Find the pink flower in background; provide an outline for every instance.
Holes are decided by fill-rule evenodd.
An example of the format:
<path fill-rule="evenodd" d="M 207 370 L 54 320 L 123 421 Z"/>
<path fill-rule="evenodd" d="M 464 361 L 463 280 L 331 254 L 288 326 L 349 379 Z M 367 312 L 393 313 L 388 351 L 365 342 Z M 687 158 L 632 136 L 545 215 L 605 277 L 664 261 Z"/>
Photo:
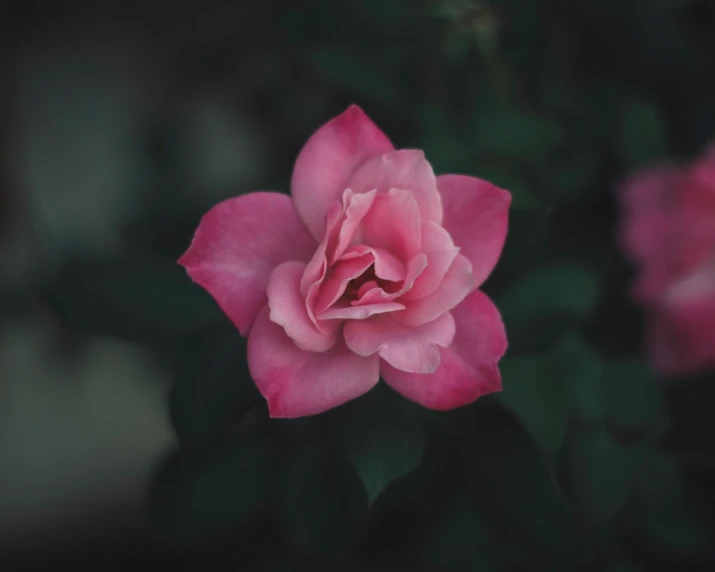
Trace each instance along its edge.
<path fill-rule="evenodd" d="M 296 160 L 291 184 L 292 196 L 269 192 L 254 192 L 219 203 L 204 216 L 189 249 L 179 261 L 193 280 L 205 288 L 248 340 L 248 362 L 252 377 L 268 403 L 271 417 L 296 417 L 320 413 L 366 393 L 383 377 L 390 386 L 409 399 L 433 409 L 445 410 L 468 404 L 480 396 L 502 389 L 497 365 L 507 346 L 503 323 L 495 306 L 478 288 L 494 268 L 505 241 L 510 194 L 480 179 L 459 175 L 436 175 L 420 150 L 395 150 L 389 140 L 358 106 L 352 106 L 312 134 Z"/>
<path fill-rule="evenodd" d="M 634 296 L 649 312 L 648 344 L 653 364 L 664 374 L 690 373 L 699 369 L 715 367 L 715 145 L 689 166 L 662 165 L 634 174 L 624 184 L 621 194 L 624 215 L 621 228 L 622 243 L 637 267 L 637 278 L 633 286 Z"/>

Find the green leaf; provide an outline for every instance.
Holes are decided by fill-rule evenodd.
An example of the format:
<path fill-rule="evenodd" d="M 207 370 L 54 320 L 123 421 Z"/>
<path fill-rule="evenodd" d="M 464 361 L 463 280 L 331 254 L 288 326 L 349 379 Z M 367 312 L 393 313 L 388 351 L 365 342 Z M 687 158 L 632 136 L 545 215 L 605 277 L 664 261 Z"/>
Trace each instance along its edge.
<path fill-rule="evenodd" d="M 200 345 L 184 356 L 169 396 L 169 412 L 174 427 L 181 441 L 188 442 L 203 440 L 239 422 L 241 417 L 251 405 L 261 402 L 261 398 L 250 377 L 247 364 L 246 341 L 235 329 L 208 337 Z"/>
<path fill-rule="evenodd" d="M 458 132 L 454 127 L 447 111 L 443 106 L 426 104 L 421 107 L 417 116 L 420 123 L 420 134 L 419 145 L 424 151 L 435 171 L 440 173 L 449 172 L 461 172 L 467 170 L 472 162 L 469 151 L 460 137 Z"/>
<path fill-rule="evenodd" d="M 593 422 L 603 419 L 606 413 L 605 399 L 601 382 L 603 368 L 600 358 L 584 340 L 573 331 L 566 331 L 550 352 L 549 359 L 558 375 L 562 378 L 568 393 L 570 409 L 586 421 Z"/>
<path fill-rule="evenodd" d="M 548 317 L 569 316 L 577 318 L 584 318 L 594 309 L 598 293 L 598 282 L 596 276 L 584 269 L 576 266 L 555 266 L 541 267 L 531 272 L 500 297 L 498 305 L 506 322 L 518 322 L 537 317 Z"/>
<path fill-rule="evenodd" d="M 553 452 L 560 447 L 566 432 L 568 408 L 568 395 L 564 383 L 551 369 L 545 358 L 528 356 L 506 357 L 500 364 L 503 386 L 499 399 L 520 418 L 533 437 L 546 451 Z"/>
<path fill-rule="evenodd" d="M 684 484 L 677 464 L 672 455 L 650 443 L 645 442 L 635 444 L 634 449 L 636 471 L 632 489 L 633 499 L 630 522 L 637 534 L 660 552 L 670 556 L 680 556 L 700 553 L 708 547 L 708 536 L 695 515 L 693 508 L 685 494 Z"/>
<path fill-rule="evenodd" d="M 639 566 L 631 558 L 620 556 L 611 562 L 607 563 L 604 569 L 604 572 L 639 572 L 643 569 Z"/>
<path fill-rule="evenodd" d="M 653 377 L 644 361 L 637 359 L 623 359 L 606 361 L 603 378 L 609 420 L 616 425 L 627 430 L 644 430 L 657 435 L 663 434 L 669 428 L 669 419 L 663 403 L 663 398 L 658 380 Z"/>
<path fill-rule="evenodd" d="M 557 482 L 552 468 L 545 456 L 532 439 L 507 410 L 491 404 L 476 407 L 469 425 L 462 428 L 462 463 L 476 501 L 484 510 L 497 535 L 501 534 L 528 551 L 534 568 L 546 570 L 576 570 L 587 564 L 592 557 L 575 521 L 566 499 Z"/>
<path fill-rule="evenodd" d="M 646 9 L 653 9 L 654 11 L 665 12 L 675 12 L 685 10 L 698 2 L 698 0 L 654 0 L 648 1 L 644 0 L 640 0 L 643 5 Z"/>
<path fill-rule="evenodd" d="M 498 263 L 485 285 L 485 290 L 493 296 L 501 301 L 504 290 L 523 276 L 539 253 L 544 245 L 549 234 L 551 218 L 551 210 L 547 207 L 541 207 L 537 209 L 526 209 L 516 208 L 510 209 L 509 218 L 510 227 L 502 254 Z"/>
<path fill-rule="evenodd" d="M 509 109 L 496 105 L 476 107 L 477 112 L 472 122 L 472 130 L 471 145 L 480 156 L 501 159 L 507 159 L 522 163 L 535 162 L 546 156 L 564 142 L 565 133 L 559 124 L 547 117 L 526 110 L 513 108 Z"/>
<path fill-rule="evenodd" d="M 585 429 L 576 434 L 571 443 L 571 473 L 573 493 L 576 502 L 583 514 L 592 525 L 602 530 L 614 519 L 625 503 L 633 464 L 628 450 L 619 445 L 603 427 L 599 426 L 591 429 Z"/>
<path fill-rule="evenodd" d="M 423 455 L 424 438 L 418 419 L 404 401 L 391 392 L 376 388 L 361 399 L 352 403 L 341 412 L 337 438 L 340 451 L 355 469 L 363 484 L 370 504 L 394 481 L 410 473 L 420 465 Z"/>
<path fill-rule="evenodd" d="M 405 110 L 404 99 L 395 77 L 390 75 L 380 68 L 381 60 L 373 61 L 368 61 L 364 56 L 342 50 L 330 49 L 315 49 L 304 56 L 307 65 L 323 76 L 335 86 L 343 90 L 355 100 L 359 101 L 363 100 L 372 102 L 394 110 Z"/>
<path fill-rule="evenodd" d="M 260 512 L 266 508 L 272 488 L 272 477 L 275 473 L 273 449 L 267 441 L 240 442 L 234 439 L 227 439 L 198 450 L 179 450 L 170 456 L 160 469 L 151 490 L 148 509 L 149 521 L 154 532 L 160 537 L 173 543 L 190 544 L 207 540 L 232 528 L 249 522 Z"/>
<path fill-rule="evenodd" d="M 616 140 L 616 151 L 623 162 L 629 167 L 636 167 L 651 163 L 669 157 L 668 140 L 664 123 L 660 110 L 651 102 L 644 98 L 637 98 L 633 97 L 623 102 L 619 110 L 617 122 L 619 132 Z"/>
<path fill-rule="evenodd" d="M 544 193 L 550 200 L 560 203 L 578 201 L 583 199 L 588 190 L 601 190 L 598 184 L 598 177 L 602 162 L 599 149 L 595 147 L 591 141 L 576 140 L 568 142 L 561 148 L 535 166 L 536 179 L 545 189 Z"/>
<path fill-rule="evenodd" d="M 472 499 L 468 496 L 462 494 L 453 499 L 442 512 L 433 533 L 433 537 L 427 551 L 427 560 L 432 570 L 478 570 L 485 572 L 497 569 L 494 559 L 493 548 L 493 541 L 486 518 L 474 509 Z"/>
<path fill-rule="evenodd" d="M 296 547 L 309 553 L 335 555 L 349 546 L 366 512 L 366 497 L 359 480 L 348 464 L 341 458 L 328 452 L 317 446 L 305 446 L 299 448 L 287 458 L 280 470 L 278 516 L 285 531 Z"/>
<path fill-rule="evenodd" d="M 512 196 L 512 202 L 511 207 L 516 209 L 527 210 L 534 209 L 540 206 L 539 202 L 529 189 L 528 183 L 524 179 L 514 172 L 492 167 L 484 166 L 486 167 L 475 167 L 475 173 L 481 178 L 497 186 L 510 192 Z"/>
<path fill-rule="evenodd" d="M 573 327 L 591 314 L 597 302 L 599 285 L 595 274 L 580 267 L 563 264 L 537 267 L 512 284 L 507 291 L 496 297 L 509 337 L 511 355 L 540 353 L 548 351 L 557 341 L 566 327 Z"/>
<path fill-rule="evenodd" d="M 204 327 L 222 323 L 222 315 L 213 299 L 187 276 L 185 271 L 174 260 L 154 259 L 136 254 L 99 259 L 82 259 L 71 261 L 62 268 L 44 291 L 44 298 L 50 308 L 66 326 L 82 333 L 109 334 L 131 341 L 150 343 L 173 338 Z"/>

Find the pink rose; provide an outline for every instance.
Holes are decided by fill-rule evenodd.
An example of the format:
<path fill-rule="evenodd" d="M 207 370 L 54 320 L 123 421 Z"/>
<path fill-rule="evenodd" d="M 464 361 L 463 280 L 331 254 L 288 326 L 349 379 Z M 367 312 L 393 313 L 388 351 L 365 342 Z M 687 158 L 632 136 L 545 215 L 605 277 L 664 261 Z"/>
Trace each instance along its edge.
<path fill-rule="evenodd" d="M 395 150 L 389 140 L 358 106 L 353 106 L 323 126 L 309 139 L 296 160 L 291 184 L 293 197 L 273 192 L 254 192 L 219 203 L 203 217 L 189 250 L 179 261 L 193 280 L 205 288 L 248 340 L 248 363 L 255 384 L 267 400 L 271 416 L 289 418 L 316 414 L 356 398 L 371 389 L 381 377 L 405 397 L 431 409 L 446 410 L 472 402 L 479 396 L 502 389 L 497 365 L 507 346 L 503 323 L 495 305 L 478 289 L 496 264 L 505 241 L 510 194 L 480 179 L 459 175 L 436 176 L 420 150 Z"/>
<path fill-rule="evenodd" d="M 687 373 L 715 366 L 715 145 L 700 158 L 687 167 L 665 164 L 632 175 L 623 185 L 620 196 L 624 214 L 620 231 L 622 244 L 637 267 L 638 275 L 633 286 L 634 297 L 649 312 L 649 327 L 647 341 L 654 366 L 663 374 Z"/>

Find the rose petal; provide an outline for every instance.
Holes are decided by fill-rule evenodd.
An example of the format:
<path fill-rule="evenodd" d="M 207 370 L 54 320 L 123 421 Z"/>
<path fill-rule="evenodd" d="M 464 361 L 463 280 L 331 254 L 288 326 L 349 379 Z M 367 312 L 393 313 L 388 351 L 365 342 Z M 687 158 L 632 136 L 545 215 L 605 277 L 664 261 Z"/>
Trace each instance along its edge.
<path fill-rule="evenodd" d="M 376 197 L 369 212 L 363 218 L 361 227 L 364 243 L 369 246 L 386 249 L 400 257 L 404 260 L 408 260 L 420 252 L 421 244 L 421 222 L 419 208 L 412 193 L 392 188 L 388 193 Z"/>
<path fill-rule="evenodd" d="M 317 283 L 321 283 L 326 274 L 328 266 L 328 250 L 332 248 L 337 243 L 340 226 L 344 216 L 343 211 L 339 203 L 333 203 L 326 217 L 326 223 L 327 227 L 325 235 L 318 246 L 308 264 L 305 272 L 301 280 L 301 291 L 306 297 L 310 288 Z"/>
<path fill-rule="evenodd" d="M 316 244 L 296 214 L 291 199 L 283 194 L 268 192 L 256 192 L 229 199 L 216 205 L 204 215 L 187 251 L 178 261 L 187 271 L 192 280 L 207 290 L 243 335 L 247 336 L 259 312 L 266 302 L 266 289 L 271 273 L 276 266 L 290 260 L 307 261 L 316 248 Z"/>
<path fill-rule="evenodd" d="M 349 249 L 341 256 L 340 260 L 349 260 L 372 254 L 375 261 L 375 275 L 384 280 L 395 281 L 405 280 L 406 275 L 406 268 L 403 262 L 385 249 L 369 247 L 365 245 L 358 245 Z"/>
<path fill-rule="evenodd" d="M 415 328 L 411 328 L 396 321 L 388 314 L 377 315 L 365 320 L 346 322 L 344 329 L 345 340 L 348 347 L 358 355 L 367 356 L 379 353 L 380 357 L 394 367 L 403 371 L 423 374 L 435 372 L 440 360 L 440 350 L 438 346 L 446 347 L 451 344 L 455 334 L 455 321 L 449 313 L 445 313 L 436 320 Z"/>
<path fill-rule="evenodd" d="M 359 289 L 356 296 L 360 299 L 365 296 L 366 293 L 374 289 L 380 291 L 384 293 L 376 281 L 371 280 L 364 283 Z M 351 302 L 352 305 L 359 305 L 359 300 Z"/>
<path fill-rule="evenodd" d="M 712 326 L 715 322 L 715 269 L 706 268 L 671 285 L 666 295 L 654 310 L 654 331 L 650 336 L 650 340 L 654 362 L 662 373 L 689 373 L 715 362 L 715 330 Z"/>
<path fill-rule="evenodd" d="M 442 227 L 430 221 L 422 221 L 422 252 L 427 256 L 427 264 L 425 269 L 419 276 L 404 297 L 407 300 L 419 299 L 433 292 L 439 285 L 459 252 L 448 232 Z"/>
<path fill-rule="evenodd" d="M 337 259 L 341 257 L 346 250 L 350 245 L 359 243 L 362 239 L 360 228 L 360 224 L 365 215 L 370 209 L 374 201 L 377 191 L 373 190 L 362 194 L 355 194 L 352 190 L 347 189 L 344 194 L 343 198 L 344 218 L 341 224 L 337 242 L 333 251 L 329 253 L 329 257 L 330 263 L 334 263 Z"/>
<path fill-rule="evenodd" d="M 363 320 L 375 314 L 390 312 L 394 312 L 399 310 L 403 310 L 405 306 L 399 303 L 393 302 L 387 302 L 361 306 L 355 306 L 333 307 L 323 312 L 318 316 L 318 320 L 324 320 L 328 321 L 345 319 L 354 320 Z"/>
<path fill-rule="evenodd" d="M 376 276 L 384 280 L 395 282 L 401 281 L 406 278 L 406 267 L 404 263 L 385 249 L 379 248 L 370 248 L 375 258 L 374 268 Z"/>
<path fill-rule="evenodd" d="M 457 306 L 475 287 L 475 281 L 472 271 L 472 266 L 468 259 L 458 253 L 440 284 L 431 294 L 416 300 L 405 301 L 406 310 L 400 313 L 396 318 L 405 325 L 416 326 L 435 320 L 439 316 Z"/>
<path fill-rule="evenodd" d="M 344 191 L 348 187 L 347 183 L 356 168 L 369 159 L 393 150 L 393 146 L 384 134 L 365 114 L 358 106 L 352 105 L 347 110 L 318 129 L 308 140 L 296 159 L 291 184 L 291 191 L 297 212 L 312 234 L 317 240 L 321 240 L 325 234 L 325 216 L 333 202 L 339 201 Z"/>
<path fill-rule="evenodd" d="M 286 333 L 300 349 L 316 352 L 325 352 L 334 345 L 337 338 L 338 323 L 332 322 L 321 323 L 316 326 L 309 315 L 305 299 L 300 292 L 300 281 L 306 267 L 305 263 L 293 262 L 287 262 L 278 266 L 271 275 L 267 290 L 271 321 L 283 327 Z"/>
<path fill-rule="evenodd" d="M 455 337 L 450 347 L 441 350 L 441 360 L 436 372 L 429 374 L 418 374 L 404 372 L 383 361 L 381 365 L 381 374 L 389 385 L 405 397 L 430 409 L 447 410 L 465 405 L 486 394 L 501 390 L 501 379 L 497 364 L 506 351 L 507 343 L 503 323 L 497 309 L 485 294 L 478 290 L 472 293 L 452 312 L 456 326 Z"/>
<path fill-rule="evenodd" d="M 271 418 L 293 418 L 317 414 L 347 402 L 369 391 L 379 380 L 379 356 L 361 357 L 348 349 L 341 339 L 329 351 L 321 353 L 303 351 L 297 347 L 280 326 L 270 321 L 267 307 L 259 314 L 248 341 L 248 364 L 251 375 L 257 387 L 267 401 Z"/>
<path fill-rule="evenodd" d="M 489 275 L 498 261 L 506 239 L 508 220 L 508 210 L 512 200 L 510 193 L 478 178 L 460 175 L 442 175 L 436 178 L 442 198 L 444 213 L 443 225 L 459 248 L 461 254 L 471 261 L 476 285 L 480 286 Z"/>
<path fill-rule="evenodd" d="M 637 262 L 645 261 L 652 258 L 663 259 L 662 255 L 671 237 L 673 218 L 673 192 L 679 178 L 679 171 L 673 165 L 665 165 L 637 172 L 630 176 L 619 189 L 620 201 L 623 207 L 624 217 L 620 239 L 623 246 L 630 256 Z"/>
<path fill-rule="evenodd" d="M 414 257 L 408 262 L 405 273 L 405 278 L 401 287 L 393 293 L 385 292 L 381 287 L 365 288 L 361 288 L 358 293 L 359 299 L 351 303 L 356 306 L 380 303 L 397 299 L 410 290 L 417 279 L 425 269 L 427 265 L 427 257 L 423 252 Z"/>
<path fill-rule="evenodd" d="M 324 281 L 315 305 L 315 313 L 318 314 L 329 308 L 343 295 L 349 282 L 363 274 L 374 262 L 374 257 L 370 252 L 361 257 L 338 261 L 331 270 L 328 278 Z"/>
<path fill-rule="evenodd" d="M 407 190 L 414 196 L 422 218 L 439 223 L 443 222 L 442 204 L 434 173 L 421 150 L 403 150 L 393 151 L 371 159 L 355 171 L 348 184 L 349 188 L 358 193 L 376 189 L 381 193 L 385 193 L 392 189 Z"/>

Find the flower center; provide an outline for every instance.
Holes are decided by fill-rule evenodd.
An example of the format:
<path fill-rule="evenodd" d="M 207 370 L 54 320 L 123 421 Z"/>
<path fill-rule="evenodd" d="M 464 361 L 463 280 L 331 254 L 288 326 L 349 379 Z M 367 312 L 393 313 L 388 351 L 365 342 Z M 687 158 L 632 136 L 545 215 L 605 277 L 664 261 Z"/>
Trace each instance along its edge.
<path fill-rule="evenodd" d="M 400 285 L 396 282 L 383 279 L 377 276 L 375 270 L 373 263 L 359 276 L 349 281 L 346 287 L 343 297 L 350 301 L 361 298 L 365 292 L 373 288 L 380 288 L 387 293 L 392 293 L 399 290 Z"/>

